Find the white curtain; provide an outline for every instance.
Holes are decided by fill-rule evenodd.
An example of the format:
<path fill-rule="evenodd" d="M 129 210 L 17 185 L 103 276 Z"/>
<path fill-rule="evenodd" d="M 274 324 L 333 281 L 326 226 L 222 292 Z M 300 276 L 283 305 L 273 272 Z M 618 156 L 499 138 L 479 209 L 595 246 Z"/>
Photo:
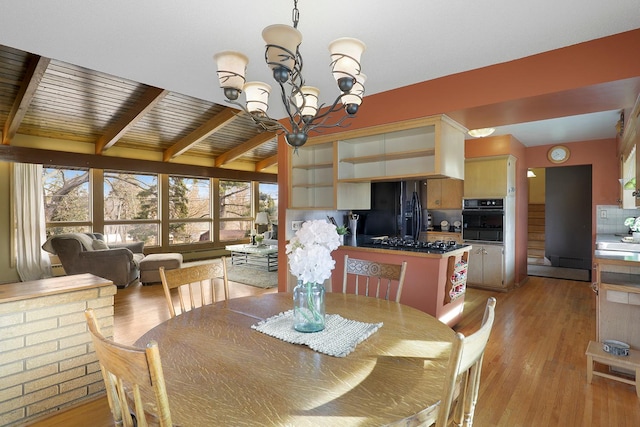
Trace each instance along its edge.
<path fill-rule="evenodd" d="M 16 221 L 16 243 L 17 271 L 22 281 L 35 280 L 51 276 L 51 265 L 49 256 L 41 247 L 46 239 L 42 176 L 43 170 L 42 165 L 14 163 L 14 186 L 13 190 Z"/>

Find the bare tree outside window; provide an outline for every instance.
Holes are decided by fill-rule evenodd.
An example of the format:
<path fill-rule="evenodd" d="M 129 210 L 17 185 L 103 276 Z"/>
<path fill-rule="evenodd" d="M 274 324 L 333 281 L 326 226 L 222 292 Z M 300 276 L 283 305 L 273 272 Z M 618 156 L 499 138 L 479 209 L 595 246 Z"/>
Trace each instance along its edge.
<path fill-rule="evenodd" d="M 220 241 L 238 240 L 249 236 L 253 222 L 251 202 L 251 183 L 247 181 L 232 181 L 220 180 L 219 184 L 220 204 L 219 208 L 220 218 Z"/>
<path fill-rule="evenodd" d="M 43 187 L 47 236 L 72 232 L 87 232 L 91 230 L 89 176 L 89 171 L 85 169 L 77 169 L 48 167 L 43 169 Z"/>

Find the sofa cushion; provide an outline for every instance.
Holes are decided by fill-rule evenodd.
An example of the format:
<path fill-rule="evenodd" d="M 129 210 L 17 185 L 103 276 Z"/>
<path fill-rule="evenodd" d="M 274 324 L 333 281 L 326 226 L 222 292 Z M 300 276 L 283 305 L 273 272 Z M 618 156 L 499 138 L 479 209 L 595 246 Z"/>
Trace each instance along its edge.
<path fill-rule="evenodd" d="M 92 241 L 92 248 L 95 250 L 102 250 L 109 249 L 109 247 L 106 242 L 105 242 L 102 240 L 96 239 Z"/>
<path fill-rule="evenodd" d="M 76 240 L 80 242 L 80 243 L 86 251 L 93 251 L 93 238 L 83 233 L 67 233 L 51 236 L 47 240 L 42 246 L 43 249 L 48 252 L 55 255 L 56 253 L 51 243 L 52 239 L 60 237 L 67 238 L 71 238 Z"/>

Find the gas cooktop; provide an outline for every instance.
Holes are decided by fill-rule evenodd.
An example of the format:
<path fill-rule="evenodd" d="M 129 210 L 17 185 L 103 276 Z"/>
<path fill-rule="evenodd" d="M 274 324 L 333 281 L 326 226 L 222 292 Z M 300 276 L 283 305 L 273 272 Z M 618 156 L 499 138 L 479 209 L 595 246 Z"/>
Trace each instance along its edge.
<path fill-rule="evenodd" d="M 391 237 L 393 238 L 381 239 L 370 239 L 366 242 L 358 244 L 360 247 L 379 248 L 384 249 L 406 251 L 426 253 L 432 253 L 441 254 L 469 246 L 466 244 L 460 244 L 453 240 L 447 241 L 422 242 L 414 240 Z"/>

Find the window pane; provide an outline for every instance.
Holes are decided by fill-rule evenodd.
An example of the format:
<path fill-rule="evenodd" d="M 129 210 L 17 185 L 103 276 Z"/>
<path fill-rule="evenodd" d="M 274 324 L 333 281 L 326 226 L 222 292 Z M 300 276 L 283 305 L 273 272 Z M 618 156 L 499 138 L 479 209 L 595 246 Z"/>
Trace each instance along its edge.
<path fill-rule="evenodd" d="M 211 217 L 210 198 L 210 180 L 172 176 L 169 179 L 169 211 L 170 219 L 178 219 L 189 218 L 194 219 Z"/>
<path fill-rule="evenodd" d="M 90 226 L 47 226 L 46 229 L 46 234 L 48 238 L 53 235 L 57 235 L 67 233 L 74 233 L 78 232 L 83 233 L 91 232 Z"/>
<path fill-rule="evenodd" d="M 258 212 L 264 211 L 268 213 L 270 223 L 277 223 L 278 195 L 278 183 L 259 183 L 259 205 Z"/>
<path fill-rule="evenodd" d="M 107 243 L 125 243 L 141 241 L 145 242 L 145 246 L 154 246 L 159 245 L 159 229 L 158 224 L 114 224 L 110 225 L 105 225 L 104 229 L 105 233 L 104 233 Z"/>
<path fill-rule="evenodd" d="M 251 220 L 243 220 L 239 221 L 220 221 L 220 241 L 226 241 L 244 239 L 249 237 L 251 228 L 253 221 Z"/>
<path fill-rule="evenodd" d="M 184 244 L 198 242 L 206 242 L 210 241 L 210 222 L 172 222 L 169 227 L 170 229 L 169 240 L 170 244 Z"/>
<path fill-rule="evenodd" d="M 82 169 L 43 168 L 43 182 L 45 206 L 45 217 L 47 223 L 56 222 L 83 222 L 90 221 L 90 202 L 89 179 L 89 170 Z"/>
<path fill-rule="evenodd" d="M 139 219 L 158 219 L 157 175 L 150 175 L 115 172 L 104 172 L 104 220 L 109 221 Z"/>
<path fill-rule="evenodd" d="M 250 182 L 238 181 L 226 181 L 220 180 L 219 184 L 220 202 L 220 218 L 243 218 L 248 219 L 252 217 L 251 212 L 251 187 Z"/>

